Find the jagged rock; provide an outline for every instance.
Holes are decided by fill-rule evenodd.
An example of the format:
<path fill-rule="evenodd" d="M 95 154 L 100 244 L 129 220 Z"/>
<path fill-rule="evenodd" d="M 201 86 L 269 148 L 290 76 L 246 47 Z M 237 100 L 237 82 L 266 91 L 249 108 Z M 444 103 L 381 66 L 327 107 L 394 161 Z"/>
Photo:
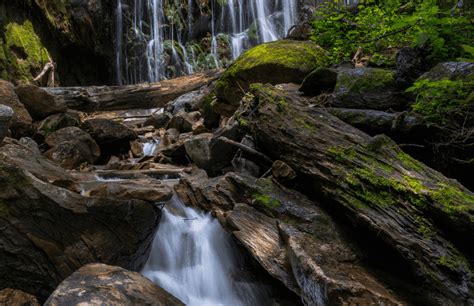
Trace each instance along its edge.
<path fill-rule="evenodd" d="M 404 303 L 404 301 L 386 289 L 382 283 L 360 264 L 362 258 L 331 217 L 321 209 L 319 203 L 311 201 L 300 193 L 285 188 L 270 179 L 258 179 L 229 173 L 222 177 L 207 179 L 198 174 L 197 177 L 184 178 L 175 189 L 182 200 L 187 204 L 215 212 L 216 216 L 225 215 L 220 221 L 236 238 L 270 275 L 281 281 L 286 287 L 302 297 L 308 305 L 341 304 L 356 300 L 363 305 L 385 303 L 391 304 Z M 299 257 L 295 259 L 294 252 L 298 252 Z"/>
<path fill-rule="evenodd" d="M 319 67 L 325 66 L 327 62 L 327 57 L 324 50 L 312 42 L 306 41 L 282 40 L 257 46 L 243 54 L 240 58 L 229 67 L 221 78 L 216 83 L 215 91 L 219 101 L 213 105 L 214 111 L 223 115 L 230 117 L 238 107 L 240 100 L 248 89 L 250 84 L 258 82 L 275 84 L 286 83 L 300 83 L 310 72 Z"/>
<path fill-rule="evenodd" d="M 51 147 L 45 154 L 46 157 L 67 169 L 74 169 L 86 162 L 90 164 L 94 164 L 98 160 L 101 155 L 100 148 L 91 136 L 77 127 L 68 127 L 59 130 L 48 135 L 48 136 L 45 140 L 46 144 Z"/>
<path fill-rule="evenodd" d="M 210 90 L 209 86 L 205 86 L 199 89 L 185 94 L 181 96 L 175 100 L 167 104 L 165 108 L 167 112 L 172 113 L 174 116 L 180 112 L 187 112 L 198 111 L 201 103 L 205 97 L 209 94 Z"/>
<path fill-rule="evenodd" d="M 378 68 L 355 68 L 353 69 L 339 69 L 338 73 L 336 86 L 332 97 L 329 102 L 330 106 L 335 107 L 363 109 L 386 110 L 391 109 L 404 110 L 407 104 L 407 99 L 401 90 L 396 85 L 395 79 L 396 75 L 395 71 Z"/>
<path fill-rule="evenodd" d="M 210 144 L 212 139 L 214 135 L 211 133 L 203 133 L 192 138 L 188 140 L 184 143 L 184 148 L 185 146 L 186 153 L 195 164 L 200 168 L 205 169 L 209 169 L 211 162 L 212 164 L 211 155 Z"/>
<path fill-rule="evenodd" d="M 32 85 L 21 85 L 17 87 L 16 86 L 15 91 L 19 98 L 21 102 L 26 108 L 31 116 L 36 120 L 41 120 L 51 115 L 59 113 L 64 113 L 68 110 L 64 102 L 56 101 L 53 96 L 48 93 L 42 89 L 36 86 Z"/>
<path fill-rule="evenodd" d="M 398 85 L 405 88 L 409 86 L 414 83 L 414 81 L 426 71 L 428 64 L 426 60 L 426 51 L 420 48 L 404 47 L 398 51 L 396 55 L 396 64 L 397 72 L 396 81 Z"/>
<path fill-rule="evenodd" d="M 62 128 L 70 127 L 75 126 L 80 126 L 80 119 L 79 115 L 70 112 L 68 113 L 60 113 L 49 116 L 40 122 L 37 128 L 37 133 L 39 133 L 45 137 L 49 134 Z"/>
<path fill-rule="evenodd" d="M 11 130 L 13 137 L 18 138 L 26 136 L 31 132 L 32 128 L 32 119 L 30 115 L 25 107 L 20 101 L 14 90 L 14 86 L 10 83 L 0 79 L 0 104 L 8 106 L 14 111 L 14 113 L 11 125 L 12 130 Z"/>
<path fill-rule="evenodd" d="M 438 172 L 415 160 L 399 149 L 393 141 L 385 136 L 372 137 L 344 123 L 324 110 L 305 107 L 304 103 L 295 97 L 289 98 L 285 93 L 270 86 L 253 84 L 252 93 L 258 103 L 251 101 L 241 107 L 251 115 L 242 117 L 248 121 L 260 150 L 271 158 L 284 161 L 298 173 L 298 181 L 307 193 L 328 204 L 326 208 L 343 220 L 350 220 L 350 226 L 354 232 L 364 231 L 363 242 L 370 238 L 378 245 L 377 252 L 391 254 L 393 267 L 402 267 L 416 279 L 423 279 L 423 284 L 418 283 L 417 296 L 436 304 L 453 304 L 472 303 L 472 277 L 470 273 L 470 263 L 466 258 L 472 258 L 474 252 L 465 246 L 474 238 L 474 195 L 457 182 L 446 178 Z M 249 105 L 256 105 L 257 109 L 248 110 Z"/>
<path fill-rule="evenodd" d="M 280 160 L 278 160 L 273 163 L 272 168 L 272 175 L 275 179 L 283 181 L 290 181 L 296 178 L 296 173 L 289 165 L 284 162 Z"/>
<path fill-rule="evenodd" d="M 187 133 L 192 132 L 192 130 L 193 124 L 197 122 L 201 117 L 201 116 L 200 112 L 191 112 L 193 113 L 180 112 L 171 119 L 169 123 L 168 128 L 172 128 L 176 129 L 181 133 Z"/>
<path fill-rule="evenodd" d="M 169 293 L 140 274 L 123 269 L 118 267 L 95 263 L 84 266 L 63 281 L 47 300 L 45 305 L 49 306 L 72 305 L 128 305 L 154 305 L 158 306 L 185 305 Z"/>
<path fill-rule="evenodd" d="M 132 130 L 123 124 L 107 119 L 90 119 L 83 122 L 82 129 L 89 133 L 99 146 L 103 157 L 116 154 L 126 154 L 130 149 L 130 141 L 137 139 L 137 134 Z"/>
<path fill-rule="evenodd" d="M 172 117 L 171 113 L 165 112 L 164 113 L 156 114 L 153 115 L 144 122 L 143 126 L 152 126 L 157 129 L 163 128 L 167 128 L 168 125 Z"/>
<path fill-rule="evenodd" d="M 0 144 L 1 144 L 3 140 L 8 134 L 12 119 L 14 115 L 14 114 L 13 110 L 9 107 L 5 105 L 0 105 Z"/>
<path fill-rule="evenodd" d="M 120 200 L 141 200 L 153 203 L 162 203 L 171 199 L 173 193 L 170 187 L 161 183 L 162 182 L 152 179 L 136 179 L 132 181 L 122 181 L 102 183 L 90 189 L 85 191 L 85 194 L 91 196 L 95 197 L 112 198 Z"/>
<path fill-rule="evenodd" d="M 18 142 L 27 147 L 31 150 L 35 152 L 35 154 L 41 154 L 39 147 L 36 141 L 31 138 L 27 137 L 24 137 L 19 140 L 20 141 Z"/>
<path fill-rule="evenodd" d="M 192 132 L 194 135 L 198 135 L 207 132 L 207 130 L 204 124 L 204 119 L 202 118 L 197 121 L 193 123 L 192 128 Z"/>
<path fill-rule="evenodd" d="M 2 273 L 0 280 L 0 288 L 10 287 L 20 289 L 44 299 L 55 289 L 58 284 L 77 269 L 88 263 L 97 262 L 120 266 L 138 272 L 147 260 L 154 235 L 159 222 L 161 211 L 151 203 L 138 200 L 121 200 L 110 198 L 85 197 L 53 184 L 59 181 L 75 181 L 74 177 L 63 169 L 27 148 L 15 143 L 3 145 L 0 155 L 0 225 L 2 232 L 0 239 L 0 269 Z"/>
<path fill-rule="evenodd" d="M 322 93 L 328 92 L 332 92 L 336 86 L 338 74 L 336 70 L 332 69 L 324 68 L 318 68 L 305 77 L 301 86 L 300 89 L 305 95 L 316 96 Z"/>
<path fill-rule="evenodd" d="M 32 295 L 19 290 L 7 288 L 0 291 L 0 305 L 17 306 L 41 306 L 35 296 Z"/>

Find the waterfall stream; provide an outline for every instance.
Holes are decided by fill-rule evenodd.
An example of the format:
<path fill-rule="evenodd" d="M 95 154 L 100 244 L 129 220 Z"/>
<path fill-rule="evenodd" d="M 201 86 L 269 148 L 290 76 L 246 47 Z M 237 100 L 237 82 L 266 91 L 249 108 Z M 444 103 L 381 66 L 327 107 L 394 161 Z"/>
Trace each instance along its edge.
<path fill-rule="evenodd" d="M 243 305 L 263 305 L 268 304 L 265 296 L 265 290 L 253 283 L 240 276 L 239 265 L 239 259 L 231 237 L 226 233 L 218 222 L 208 214 L 198 212 L 194 209 L 186 206 L 175 196 L 164 208 L 159 228 L 153 244 L 151 255 L 143 270 L 144 275 L 181 300 L 187 305 L 195 306 L 230 305 L 234 306 Z"/>
<path fill-rule="evenodd" d="M 204 69 L 221 67 L 224 61 L 234 60 L 245 50 L 255 45 L 284 38 L 289 29 L 297 22 L 298 0 L 210 0 L 209 4 L 210 12 L 203 12 L 202 4 L 196 1 L 188 0 L 186 8 L 178 7 L 165 0 L 117 0 L 116 21 L 116 64 L 118 84 L 130 84 L 142 82 L 151 82 L 190 73 Z M 203 33 L 194 36 L 195 21 L 200 18 L 209 18 L 209 26 L 205 26 L 208 37 Z M 193 16 L 194 12 L 200 12 L 200 17 Z M 203 45 L 202 41 L 208 41 L 208 46 Z"/>

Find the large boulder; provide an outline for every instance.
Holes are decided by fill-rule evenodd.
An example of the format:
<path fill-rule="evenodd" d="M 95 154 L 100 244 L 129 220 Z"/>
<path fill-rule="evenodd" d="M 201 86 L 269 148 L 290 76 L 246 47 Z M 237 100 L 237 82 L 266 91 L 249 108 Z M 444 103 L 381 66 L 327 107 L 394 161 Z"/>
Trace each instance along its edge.
<path fill-rule="evenodd" d="M 396 85 L 396 73 L 395 71 L 378 68 L 361 68 L 349 69 L 343 68 L 338 70 L 337 81 L 333 95 L 329 101 L 331 106 L 337 107 L 380 110 L 384 111 L 390 109 L 402 110 L 406 108 L 408 99 Z"/>
<path fill-rule="evenodd" d="M 437 81 L 442 79 L 459 80 L 457 79 L 468 80 L 472 80 L 474 77 L 474 63 L 470 62 L 444 62 L 438 64 L 429 71 L 422 75 L 421 79 L 427 79 L 431 81 Z"/>
<path fill-rule="evenodd" d="M 7 136 L 11 123 L 12 117 L 14 116 L 14 112 L 13 111 L 10 107 L 3 105 L 0 104 L 0 144 L 2 143 L 3 139 Z"/>
<path fill-rule="evenodd" d="M 305 95 L 316 96 L 322 93 L 328 92 L 332 92 L 336 86 L 337 80 L 338 75 L 336 70 L 327 68 L 318 68 L 310 73 L 309 75 L 305 77 L 301 86 L 300 89 Z"/>
<path fill-rule="evenodd" d="M 50 94 L 42 89 L 36 86 L 32 85 L 21 85 L 17 87 L 16 86 L 15 91 L 19 98 L 21 102 L 26 108 L 31 116 L 36 120 L 40 120 L 44 119 L 49 116 L 58 113 L 63 113 L 67 111 L 66 103 L 62 102 L 56 101 L 54 97 Z"/>
<path fill-rule="evenodd" d="M 14 112 L 12 123 L 12 133 L 14 137 L 19 138 L 25 136 L 31 132 L 32 128 L 32 119 L 30 115 L 25 107 L 20 101 L 16 93 L 15 93 L 13 84 L 0 79 L 0 104 L 2 104 L 10 107 Z"/>
<path fill-rule="evenodd" d="M 161 306 L 184 305 L 181 301 L 140 274 L 123 269 L 118 267 L 95 263 L 84 266 L 75 272 L 61 283 L 47 300 L 45 305 L 50 306 L 73 305 L 147 305 Z"/>
<path fill-rule="evenodd" d="M 91 119 L 83 122 L 82 127 L 85 131 L 91 135 L 98 144 L 102 152 L 102 156 L 121 154 L 127 153 L 130 149 L 130 141 L 137 139 L 138 137 L 134 131 L 123 124 L 107 119 Z"/>
<path fill-rule="evenodd" d="M 230 116 L 238 107 L 240 100 L 248 89 L 250 84 L 258 82 L 275 84 L 284 83 L 301 83 L 305 77 L 307 75 L 316 68 L 325 66 L 328 62 L 326 52 L 313 42 L 305 41 L 282 40 L 257 46 L 243 54 L 239 59 L 228 68 L 224 74 L 216 84 L 215 91 L 220 102 L 214 105 L 215 110 L 223 115 Z"/>
<path fill-rule="evenodd" d="M 58 186 L 72 185 L 76 180 L 68 172 L 28 148 L 12 142 L 4 144 L 0 152 L 0 219 L 0 227 L 2 231 L 0 238 L 0 269 L 2 273 L 0 280 L 0 288 L 17 288 L 46 300 L 59 283 L 79 268 L 88 263 L 97 262 L 120 266 L 133 271 L 139 271 L 147 260 L 152 242 L 161 214 L 161 210 L 152 203 L 133 199 L 121 200 L 113 198 L 82 197 L 79 190 L 74 192 Z"/>
<path fill-rule="evenodd" d="M 46 144 L 51 147 L 45 154 L 50 160 L 54 161 L 66 169 L 75 169 L 83 163 L 93 164 L 98 160 L 101 155 L 101 152 L 99 147 L 93 138 L 85 132 L 77 127 L 67 127 L 54 132 L 48 135 L 45 140 Z"/>

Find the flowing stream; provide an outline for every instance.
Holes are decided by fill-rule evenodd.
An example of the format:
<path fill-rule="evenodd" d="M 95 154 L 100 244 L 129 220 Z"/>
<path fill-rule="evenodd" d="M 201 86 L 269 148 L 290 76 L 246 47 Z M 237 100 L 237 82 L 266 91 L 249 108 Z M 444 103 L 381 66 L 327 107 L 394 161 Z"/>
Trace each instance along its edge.
<path fill-rule="evenodd" d="M 208 214 L 198 212 L 192 208 L 186 206 L 175 196 L 164 208 L 159 228 L 153 244 L 151 255 L 142 272 L 147 277 L 178 298 L 187 305 L 195 306 L 232 305 L 263 305 L 268 304 L 262 287 L 245 279 L 239 270 L 239 259 L 236 255 L 235 246 L 229 234 L 225 232 L 218 222 Z"/>

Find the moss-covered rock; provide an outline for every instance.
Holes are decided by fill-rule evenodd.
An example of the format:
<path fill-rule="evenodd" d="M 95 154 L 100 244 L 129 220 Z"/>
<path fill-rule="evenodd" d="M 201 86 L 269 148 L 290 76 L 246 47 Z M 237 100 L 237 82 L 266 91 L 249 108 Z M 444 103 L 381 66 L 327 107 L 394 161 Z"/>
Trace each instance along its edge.
<path fill-rule="evenodd" d="M 333 98 L 331 100 L 331 104 L 336 107 L 383 110 L 391 109 L 402 109 L 407 105 L 407 100 L 402 91 L 398 89 L 395 82 L 396 78 L 396 73 L 395 71 L 378 68 L 358 68 L 354 69 L 339 69 Z"/>
<path fill-rule="evenodd" d="M 0 36 L 0 72 L 1 76 L 11 80 L 31 80 L 41 71 L 43 67 L 49 60 L 49 55 L 48 51 L 43 45 L 30 20 L 26 20 L 22 23 L 12 22 L 5 25 L 3 29 L 4 33 L 4 41 Z"/>
<path fill-rule="evenodd" d="M 318 67 L 322 67 L 328 64 L 328 59 L 325 51 L 313 42 L 301 41 L 282 40 L 257 46 L 243 54 L 234 64 L 229 67 L 223 76 L 216 84 L 216 94 L 219 100 L 214 107 L 217 112 L 226 115 L 231 115 L 237 108 L 240 100 L 248 89 L 250 84 L 259 82 L 275 84 L 284 83 L 301 83 L 307 74 Z"/>

